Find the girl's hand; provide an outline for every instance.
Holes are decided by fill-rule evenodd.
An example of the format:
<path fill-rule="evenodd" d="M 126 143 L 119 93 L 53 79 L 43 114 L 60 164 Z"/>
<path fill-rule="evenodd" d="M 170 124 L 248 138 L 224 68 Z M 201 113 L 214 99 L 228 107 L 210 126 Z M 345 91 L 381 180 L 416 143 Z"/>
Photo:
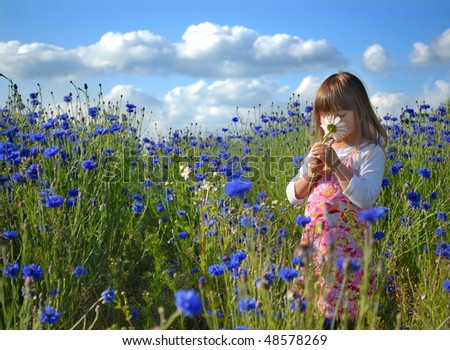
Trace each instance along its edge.
<path fill-rule="evenodd" d="M 313 161 L 314 162 L 316 158 L 318 160 L 317 164 L 321 164 L 320 172 L 326 164 L 330 168 L 335 167 L 337 162 L 339 165 L 339 159 L 335 151 L 331 146 L 332 143 L 326 144 L 317 143 L 313 145 L 311 155 L 312 153 Z"/>
<path fill-rule="evenodd" d="M 311 152 L 311 158 L 309 159 L 308 168 L 308 175 L 312 176 L 318 174 L 322 172 L 325 166 L 322 155 L 321 144 L 317 143 L 313 145 Z"/>

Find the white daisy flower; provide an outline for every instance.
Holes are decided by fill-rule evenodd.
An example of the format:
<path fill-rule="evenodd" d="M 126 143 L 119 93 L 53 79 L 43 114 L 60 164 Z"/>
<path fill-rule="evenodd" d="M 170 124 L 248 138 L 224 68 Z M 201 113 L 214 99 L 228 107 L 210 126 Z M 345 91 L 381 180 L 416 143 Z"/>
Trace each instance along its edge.
<path fill-rule="evenodd" d="M 347 130 L 347 127 L 344 121 L 340 117 L 336 116 L 330 116 L 326 115 L 323 119 L 321 126 L 324 132 L 324 135 L 322 143 L 325 143 L 330 136 L 335 140 L 339 140 L 344 137 Z"/>
<path fill-rule="evenodd" d="M 183 180 L 187 181 L 189 177 L 190 172 L 191 174 L 191 169 L 187 166 L 180 165 L 180 167 L 179 167 L 181 172 L 180 175 L 185 179 Z"/>

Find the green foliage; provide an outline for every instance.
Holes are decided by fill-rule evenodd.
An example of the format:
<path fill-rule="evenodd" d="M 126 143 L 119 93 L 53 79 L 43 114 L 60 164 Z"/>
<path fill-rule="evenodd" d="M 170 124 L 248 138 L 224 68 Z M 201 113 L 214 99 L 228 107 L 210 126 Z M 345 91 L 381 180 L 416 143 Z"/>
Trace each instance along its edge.
<path fill-rule="evenodd" d="M 147 140 L 140 133 L 143 119 L 135 109 L 123 113 L 120 106 L 104 102 L 101 95 L 91 104 L 87 91 L 76 88 L 76 100 L 44 109 L 39 103 L 24 100 L 13 84 L 0 118 L 0 233 L 16 230 L 19 237 L 9 239 L 0 236 L 0 329 L 174 328 L 178 329 L 231 328 L 245 326 L 254 329 L 322 329 L 325 320 L 317 312 L 315 305 L 317 293 L 313 269 L 309 265 L 301 271 L 303 282 L 282 280 L 276 274 L 281 267 L 293 267 L 292 258 L 298 253 L 301 228 L 294 224 L 294 219 L 303 213 L 303 207 L 293 207 L 286 201 L 285 186 L 303 162 L 297 158 L 306 155 L 312 140 L 309 131 L 309 114 L 301 113 L 299 101 L 293 96 L 285 110 L 274 110 L 234 124 L 226 132 L 196 133 L 192 130 L 171 131 L 166 135 Z M 449 223 L 438 218 L 438 212 L 449 213 L 448 120 L 445 115 L 429 122 L 427 118 L 438 112 L 419 109 L 417 125 L 390 125 L 391 140 L 387 148 L 386 178 L 390 182 L 382 191 L 376 204 L 389 208 L 388 218 L 376 222 L 371 233 L 383 231 L 386 237 L 365 247 L 378 268 L 377 293 L 361 296 L 361 315 L 355 327 L 363 329 L 406 327 L 416 329 L 448 328 L 449 318 L 449 292 L 443 289 L 443 281 L 450 279 L 448 256 L 435 254 L 439 243 L 448 241 L 434 232 L 438 228 L 449 231 Z M 196 289 L 202 297 L 203 315 L 191 320 L 176 313 L 173 294 L 180 289 Z M 225 171 L 241 171 L 254 185 L 243 198 L 230 198 L 224 193 Z M 225 263 L 235 253 L 245 252 L 245 258 L 219 277 L 208 273 L 208 266 Z M 46 304 L 58 310 L 60 317 L 54 324 L 42 323 L 40 317 Z M 37 280 L 24 277 L 23 268 L 31 264 L 41 265 L 44 274 Z M 49 190 L 65 199 L 63 205 L 53 208 L 45 205 Z M 17 277 L 6 276 L 7 263 L 21 263 Z M 406 197 L 413 191 L 421 193 L 421 201 L 416 209 Z M 26 173 L 32 164 L 39 164 L 39 179 L 31 179 Z M 118 292 L 112 301 L 105 301 L 101 294 L 109 287 Z M 81 162 L 91 159 L 97 163 L 97 168 L 85 171 Z M 56 155 L 47 158 L 44 151 L 52 145 L 60 148 Z M 397 161 L 404 165 L 395 176 L 388 171 Z M 417 170 L 425 167 L 431 170 L 431 178 L 422 178 Z M 74 275 L 76 266 L 85 266 L 88 274 Z M 99 113 L 92 118 L 87 111 L 95 105 Z M 249 217 L 253 219 L 251 226 L 241 225 L 241 220 Z M 182 169 L 187 166 L 190 172 L 183 177 Z M 308 307 L 300 311 L 305 299 Z M 346 328 L 345 319 L 338 327 Z M 437 199 L 428 199 L 434 192 Z M 77 188 L 78 194 L 68 193 Z M 186 238 L 178 235 L 187 231 Z"/>

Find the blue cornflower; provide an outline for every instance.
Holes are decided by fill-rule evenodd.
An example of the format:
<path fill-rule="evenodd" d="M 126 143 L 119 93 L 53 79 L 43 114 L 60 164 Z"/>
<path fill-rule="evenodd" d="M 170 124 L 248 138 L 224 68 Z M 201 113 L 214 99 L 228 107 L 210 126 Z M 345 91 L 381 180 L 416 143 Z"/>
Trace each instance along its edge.
<path fill-rule="evenodd" d="M 52 324 L 56 323 L 60 317 L 60 315 L 55 308 L 48 305 L 46 305 L 40 315 L 40 319 L 41 323 L 45 323 Z"/>
<path fill-rule="evenodd" d="M 302 299 L 301 297 L 297 297 L 296 299 L 292 301 L 290 307 L 292 311 L 296 311 L 297 310 L 301 312 L 305 311 L 306 309 L 307 304 L 306 300 Z M 297 309 L 297 306 L 299 306 L 299 309 Z"/>
<path fill-rule="evenodd" d="M 97 168 L 97 163 L 95 161 L 91 160 L 83 160 L 81 163 L 82 168 L 89 171 L 94 169 Z"/>
<path fill-rule="evenodd" d="M 348 258 L 341 257 L 337 259 L 336 264 L 338 269 L 346 273 L 350 273 L 358 271 L 361 269 L 361 262 L 357 259 L 352 257 Z"/>
<path fill-rule="evenodd" d="M 180 310 L 185 317 L 193 318 L 194 317 L 201 314 L 202 310 L 202 302 L 199 294 L 192 290 L 180 290 L 175 293 L 175 304 L 178 310 Z"/>
<path fill-rule="evenodd" d="M 111 125 L 110 128 L 110 132 L 113 133 L 119 131 L 120 131 L 121 127 L 122 126 L 118 123 L 115 123 Z"/>
<path fill-rule="evenodd" d="M 418 174 L 422 177 L 426 179 L 429 179 L 431 176 L 431 170 L 427 168 L 421 168 L 418 170 Z"/>
<path fill-rule="evenodd" d="M 261 199 L 267 198 L 269 195 L 265 192 L 258 192 L 258 198 Z"/>
<path fill-rule="evenodd" d="M 69 189 L 68 191 L 68 195 L 72 197 L 77 197 L 79 193 L 79 189 Z"/>
<path fill-rule="evenodd" d="M 144 209 L 144 205 L 143 203 L 139 201 L 135 201 L 132 205 L 132 210 L 135 214 L 135 216 L 139 216 L 142 212 Z"/>
<path fill-rule="evenodd" d="M 157 212 L 161 213 L 161 211 L 162 213 L 165 209 L 164 205 L 162 201 L 160 201 L 156 204 L 155 208 L 156 207 Z"/>
<path fill-rule="evenodd" d="M 79 278 L 84 275 L 87 275 L 88 271 L 87 270 L 84 266 L 80 265 L 74 268 L 73 274 L 78 278 Z"/>
<path fill-rule="evenodd" d="M 304 267 L 305 265 L 303 261 L 301 256 L 299 255 L 295 255 L 294 257 L 293 255 L 292 262 L 295 266 Z"/>
<path fill-rule="evenodd" d="M 390 182 L 388 178 L 384 177 L 382 181 L 382 188 L 385 188 L 389 186 Z"/>
<path fill-rule="evenodd" d="M 231 254 L 231 258 L 234 258 L 240 261 L 241 262 L 246 259 L 247 255 L 248 254 L 244 251 L 238 251 L 240 252 L 233 253 Z"/>
<path fill-rule="evenodd" d="M 60 151 L 59 147 L 55 146 L 50 146 L 44 150 L 43 154 L 45 157 L 50 158 L 54 156 Z"/>
<path fill-rule="evenodd" d="M 359 220 L 366 221 L 373 223 L 384 216 L 388 211 L 388 208 L 381 206 L 377 206 L 379 207 L 369 208 L 370 209 L 360 211 L 358 215 Z"/>
<path fill-rule="evenodd" d="M 295 224 L 303 227 L 310 223 L 311 222 L 311 218 L 308 216 L 297 216 L 294 220 L 294 222 Z"/>
<path fill-rule="evenodd" d="M 238 308 L 242 315 L 244 315 L 246 311 L 250 311 L 255 309 L 256 307 L 256 300 L 252 298 L 240 298 L 238 302 Z"/>
<path fill-rule="evenodd" d="M 22 279 L 25 280 L 28 278 L 32 278 L 35 281 L 37 281 L 42 277 L 43 273 L 42 267 L 33 263 L 31 264 L 23 267 L 22 272 Z"/>
<path fill-rule="evenodd" d="M 280 238 L 286 238 L 288 235 L 288 231 L 286 229 L 280 228 L 278 230 L 278 234 Z"/>
<path fill-rule="evenodd" d="M 54 195 L 53 190 L 49 188 L 45 188 L 45 189 L 40 190 L 40 197 L 47 197 L 53 195 Z M 42 186 L 44 186 L 43 184 Z"/>
<path fill-rule="evenodd" d="M 389 172 L 392 175 L 397 175 L 401 168 L 402 169 L 404 167 L 403 164 L 398 161 L 395 164 L 390 167 Z"/>
<path fill-rule="evenodd" d="M 21 173 L 22 172 L 12 173 L 11 177 L 14 183 L 22 184 L 26 183 L 26 177 Z"/>
<path fill-rule="evenodd" d="M 259 204 L 255 204 L 252 206 L 252 210 L 255 212 L 258 212 L 262 210 L 262 206 Z"/>
<path fill-rule="evenodd" d="M 7 262 L 3 270 L 4 272 L 5 277 L 9 278 L 13 278 L 17 277 L 18 274 L 20 269 L 20 263 L 15 263 Z"/>
<path fill-rule="evenodd" d="M 98 108 L 96 107 L 90 107 L 88 110 L 88 114 L 93 118 L 97 116 L 98 114 Z"/>
<path fill-rule="evenodd" d="M 435 229 L 435 234 L 438 236 L 442 237 L 446 237 L 446 230 L 443 228 L 439 227 Z"/>
<path fill-rule="evenodd" d="M 428 211 L 430 208 L 431 210 L 431 204 L 429 202 L 425 201 L 420 204 L 423 210 Z"/>
<path fill-rule="evenodd" d="M 441 107 L 440 105 L 437 109 L 440 116 L 445 116 L 447 112 L 447 111 L 446 107 L 441 105 Z"/>
<path fill-rule="evenodd" d="M 71 198 L 67 198 L 67 202 L 66 203 L 68 207 L 75 207 L 77 204 L 77 198 L 73 197 L 69 197 Z"/>
<path fill-rule="evenodd" d="M 448 221 L 448 215 L 444 212 L 440 211 L 437 213 L 437 217 L 440 221 L 444 222 Z"/>
<path fill-rule="evenodd" d="M 134 111 L 136 108 L 137 107 L 133 104 L 129 103 L 126 104 L 127 112 L 130 113 L 134 112 Z"/>
<path fill-rule="evenodd" d="M 232 121 L 235 123 L 239 121 L 239 117 L 236 116 L 232 118 Z"/>
<path fill-rule="evenodd" d="M 63 97 L 64 102 L 70 103 L 72 101 L 72 97 L 71 95 L 67 95 Z"/>
<path fill-rule="evenodd" d="M 264 218 L 268 220 L 272 220 L 275 216 L 276 215 L 272 212 L 269 211 L 264 213 Z"/>
<path fill-rule="evenodd" d="M 437 245 L 437 247 L 435 251 L 435 254 L 444 258 L 447 260 L 450 260 L 450 245 L 443 241 L 439 241 Z"/>
<path fill-rule="evenodd" d="M 219 276 L 223 274 L 225 270 L 223 266 L 219 264 L 214 264 L 208 267 L 208 273 L 213 276 Z"/>
<path fill-rule="evenodd" d="M 143 182 L 143 186 L 144 188 L 148 188 L 152 186 L 153 185 L 152 181 L 148 180 L 147 180 Z"/>
<path fill-rule="evenodd" d="M 233 197 L 241 197 L 251 190 L 252 186 L 252 183 L 248 180 L 244 178 L 234 177 L 231 182 L 227 182 L 225 186 L 225 192 L 228 196 Z"/>
<path fill-rule="evenodd" d="M 40 168 L 38 164 L 33 164 L 29 166 L 27 170 L 27 174 L 30 179 L 38 179 L 40 172 Z"/>
<path fill-rule="evenodd" d="M 182 216 L 186 215 L 186 211 L 184 210 L 178 210 L 177 213 L 178 215 Z"/>
<path fill-rule="evenodd" d="M 197 181 L 201 181 L 205 180 L 206 177 L 205 176 L 203 173 L 197 173 L 199 174 L 195 174 L 195 177 Z"/>
<path fill-rule="evenodd" d="M 3 231 L 3 238 L 6 239 L 10 239 L 17 238 L 18 236 L 18 232 L 15 230 L 9 230 L 7 231 Z"/>
<path fill-rule="evenodd" d="M 373 235 L 373 239 L 376 240 L 380 240 L 384 238 L 385 238 L 386 235 L 385 232 L 381 231 L 376 231 Z"/>
<path fill-rule="evenodd" d="M 449 293 L 450 291 L 450 280 L 444 280 L 442 285 L 444 290 L 448 291 Z"/>
<path fill-rule="evenodd" d="M 113 289 L 109 287 L 104 291 L 102 292 L 101 296 L 103 300 L 107 303 L 109 303 L 113 301 L 115 297 L 116 290 Z"/>
<path fill-rule="evenodd" d="M 297 277 L 298 277 L 298 271 L 295 269 L 290 268 L 286 267 L 287 268 L 283 268 L 279 269 L 278 274 L 279 278 L 284 279 L 282 280 L 290 281 Z"/>
<path fill-rule="evenodd" d="M 412 117 L 414 117 L 415 113 L 414 109 L 412 108 L 406 108 L 405 111 L 405 113 L 407 113 Z"/>
<path fill-rule="evenodd" d="M 407 194 L 407 199 L 409 200 L 410 206 L 414 209 L 416 209 L 420 207 L 421 193 L 412 191 Z"/>
<path fill-rule="evenodd" d="M 222 259 L 223 263 L 226 265 L 229 270 L 237 269 L 240 265 L 241 261 L 235 256 L 231 255 L 233 256 L 227 257 Z"/>
<path fill-rule="evenodd" d="M 412 218 L 411 217 L 407 217 L 403 216 L 401 218 L 401 224 L 406 227 L 411 226 L 412 222 Z"/>
<path fill-rule="evenodd" d="M 256 222 L 256 219 L 254 217 L 250 216 L 245 216 L 240 219 L 240 225 L 243 227 L 253 227 Z"/>
<path fill-rule="evenodd" d="M 430 201 L 433 201 L 437 199 L 438 195 L 438 193 L 436 192 L 431 192 L 430 195 Z"/>
<path fill-rule="evenodd" d="M 51 195 L 44 199 L 44 206 L 50 208 L 57 208 L 63 205 L 64 201 L 63 197 L 58 195 Z"/>
<path fill-rule="evenodd" d="M 188 238 L 189 234 L 187 233 L 189 232 L 183 231 L 179 233 L 178 236 L 179 239 L 184 239 Z"/>

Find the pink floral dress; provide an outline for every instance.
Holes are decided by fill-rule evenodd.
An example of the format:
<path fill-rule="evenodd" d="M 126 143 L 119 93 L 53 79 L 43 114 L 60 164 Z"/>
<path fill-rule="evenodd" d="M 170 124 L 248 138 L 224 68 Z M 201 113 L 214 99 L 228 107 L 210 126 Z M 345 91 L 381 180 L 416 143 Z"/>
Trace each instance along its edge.
<path fill-rule="evenodd" d="M 312 189 L 307 201 L 305 214 L 311 218 L 311 222 L 306 226 L 301 238 L 301 244 L 312 244 L 314 251 L 315 274 L 319 276 L 320 292 L 318 299 L 318 308 L 324 312 L 326 318 L 331 318 L 335 316 L 336 306 L 338 305 L 337 315 L 338 319 L 345 311 L 350 319 L 355 319 L 358 312 L 358 303 L 359 287 L 363 278 L 364 237 L 367 227 L 358 220 L 358 213 L 361 209 L 357 207 L 344 195 L 336 176 L 325 169 L 320 180 Z M 345 274 L 343 269 L 337 269 L 337 262 L 339 258 L 344 259 L 355 258 L 360 262 L 361 268 L 354 272 L 350 273 L 344 281 Z M 353 154 L 349 154 L 343 162 L 353 172 L 351 159 Z M 374 286 L 374 279 L 371 275 L 371 290 Z M 342 289 L 343 282 L 345 282 L 344 289 Z"/>

